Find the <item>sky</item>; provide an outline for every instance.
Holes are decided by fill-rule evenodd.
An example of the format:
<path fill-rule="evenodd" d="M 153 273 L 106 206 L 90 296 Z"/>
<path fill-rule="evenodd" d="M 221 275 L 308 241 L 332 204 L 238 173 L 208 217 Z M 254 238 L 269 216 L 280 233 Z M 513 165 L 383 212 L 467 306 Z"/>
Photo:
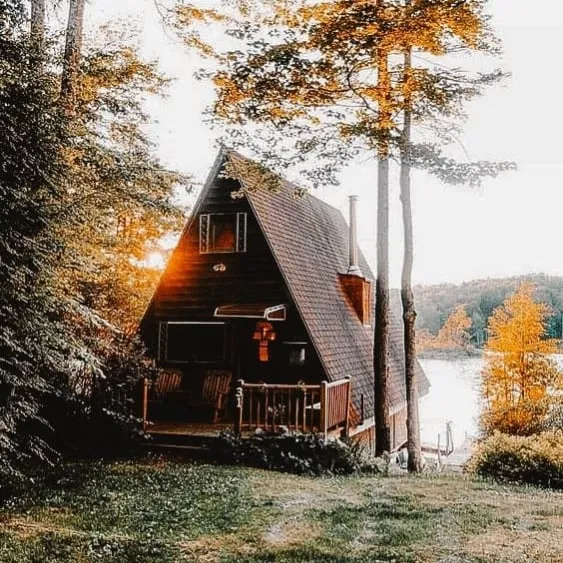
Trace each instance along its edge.
<path fill-rule="evenodd" d="M 456 155 L 460 158 L 515 161 L 519 169 L 487 182 L 479 189 L 446 186 L 422 173 L 415 173 L 413 180 L 415 247 L 413 282 L 423 284 L 448 282 L 457 283 L 477 278 L 490 278 L 541 272 L 563 276 L 563 254 L 560 249 L 563 236 L 563 193 L 561 189 L 563 113 L 560 108 L 561 87 L 560 38 L 563 31 L 563 3 L 553 0 L 534 0 L 533 5 L 527 0 L 489 0 L 494 27 L 504 46 L 504 56 L 495 63 L 511 73 L 511 78 L 468 106 L 469 118 Z M 192 74 L 201 66 L 200 61 L 186 50 L 172 32 L 165 31 L 151 0 L 90 0 L 87 7 L 87 28 L 90 32 L 102 22 L 119 18 L 139 25 L 142 51 L 145 56 L 159 59 L 163 71 L 174 80 L 166 99 L 152 99 L 146 104 L 155 121 L 150 130 L 159 155 L 168 167 L 192 174 L 199 182 L 203 181 L 216 155 L 215 134 L 205 122 L 203 111 L 214 98 L 210 85 L 196 81 Z M 356 193 L 360 198 L 358 217 L 360 246 L 375 271 L 376 168 L 372 161 L 357 162 L 342 173 L 340 186 L 318 189 L 315 194 L 341 210 L 347 216 L 348 196 Z M 393 286 L 399 286 L 402 255 L 401 211 L 396 181 L 391 193 L 391 279 Z"/>

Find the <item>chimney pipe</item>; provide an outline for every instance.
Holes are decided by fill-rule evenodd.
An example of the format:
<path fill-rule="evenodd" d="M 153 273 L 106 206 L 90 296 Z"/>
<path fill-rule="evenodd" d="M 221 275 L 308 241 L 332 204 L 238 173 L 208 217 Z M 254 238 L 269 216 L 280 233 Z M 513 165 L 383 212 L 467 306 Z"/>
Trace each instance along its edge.
<path fill-rule="evenodd" d="M 349 268 L 347 274 L 349 275 L 362 276 L 362 273 L 359 267 L 358 260 L 357 226 L 357 217 L 356 210 L 358 198 L 357 195 L 349 196 L 350 211 L 349 224 Z"/>

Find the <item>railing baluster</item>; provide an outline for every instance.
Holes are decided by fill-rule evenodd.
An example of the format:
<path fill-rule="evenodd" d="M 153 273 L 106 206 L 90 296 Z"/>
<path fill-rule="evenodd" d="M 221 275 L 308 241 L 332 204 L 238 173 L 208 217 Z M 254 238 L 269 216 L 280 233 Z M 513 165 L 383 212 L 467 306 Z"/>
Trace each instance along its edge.
<path fill-rule="evenodd" d="M 278 430 L 281 425 L 297 431 L 319 431 L 326 436 L 332 430 L 340 426 L 348 433 L 349 427 L 349 415 L 351 395 L 351 379 L 348 378 L 334 382 L 323 382 L 319 385 L 288 385 L 246 384 L 240 380 L 237 395 L 240 388 L 240 405 L 234 427 L 261 428 L 265 430 Z"/>
<path fill-rule="evenodd" d="M 252 424 L 253 417 L 254 401 L 254 389 L 250 387 L 249 392 L 249 402 L 248 419 L 251 426 Z"/>
<path fill-rule="evenodd" d="M 274 418 L 273 419 L 275 423 L 274 430 L 277 430 L 279 426 L 279 395 L 274 388 L 272 391 L 273 414 Z"/>
<path fill-rule="evenodd" d="M 264 416 L 265 421 L 264 428 L 266 431 L 268 426 L 269 406 L 269 391 L 267 387 L 265 390 L 265 395 Z"/>

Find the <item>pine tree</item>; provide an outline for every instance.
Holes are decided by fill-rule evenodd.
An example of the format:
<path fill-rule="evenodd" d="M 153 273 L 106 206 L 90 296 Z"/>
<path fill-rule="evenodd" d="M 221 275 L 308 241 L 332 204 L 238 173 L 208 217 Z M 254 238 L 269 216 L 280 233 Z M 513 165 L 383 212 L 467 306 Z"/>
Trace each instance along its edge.
<path fill-rule="evenodd" d="M 38 43 L 28 30 L 25 9 L 21 2 L 15 0 L 2 3 L 3 25 L 0 30 L 0 128 L 3 133 L 0 137 L 0 200 L 0 283 L 2 287 L 0 294 L 0 474 L 2 482 L 6 476 L 19 475 L 32 460 L 53 460 L 53 453 L 45 440 L 46 428 L 42 407 L 47 397 L 54 392 L 53 379 L 64 370 L 70 335 L 58 321 L 60 304 L 53 290 L 61 242 L 56 233 L 56 215 L 50 203 L 60 195 L 60 180 L 64 173 L 64 164 L 59 157 L 61 130 L 50 78 L 35 65 L 28 64 L 37 58 Z"/>
<path fill-rule="evenodd" d="M 101 47 L 92 46 L 82 51 L 73 81 L 72 112 L 61 111 L 60 56 L 46 26 L 46 39 L 39 44 L 29 22 L 23 1 L 12 0 L 2 5 L 4 26 L 0 30 L 0 127 L 4 133 L 0 138 L 0 194 L 3 204 L 0 210 L 0 349 L 0 476 L 22 474 L 32 461 L 53 459 L 65 438 L 85 438 L 86 433 L 70 436 L 74 431 L 101 428 L 92 423 L 95 415 L 115 424 L 132 420 L 115 410 L 114 391 L 128 391 L 146 369 L 140 346 L 130 337 L 156 275 L 142 266 L 144 256 L 163 235 L 178 229 L 181 215 L 174 202 L 174 190 L 186 181 L 182 175 L 166 170 L 156 157 L 144 127 L 148 119 L 141 106 L 145 95 L 160 93 L 167 83 L 154 64 L 142 61 L 121 35 L 104 30 L 106 41 Z M 118 232 L 119 218 L 127 215 L 127 232 Z"/>

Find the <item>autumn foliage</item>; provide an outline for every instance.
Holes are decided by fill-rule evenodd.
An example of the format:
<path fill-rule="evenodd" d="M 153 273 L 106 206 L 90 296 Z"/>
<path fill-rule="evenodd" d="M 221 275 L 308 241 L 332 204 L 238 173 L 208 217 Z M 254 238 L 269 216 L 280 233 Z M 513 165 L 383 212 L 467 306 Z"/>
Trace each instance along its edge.
<path fill-rule="evenodd" d="M 467 350 L 470 345 L 470 331 L 472 323 L 471 319 L 467 313 L 464 305 L 459 305 L 449 316 L 436 337 L 426 329 L 420 330 L 417 335 L 417 346 L 419 351 L 430 350 L 446 350 L 450 351 L 461 350 Z"/>
<path fill-rule="evenodd" d="M 495 431 L 515 435 L 530 435 L 544 430 L 562 393 L 562 375 L 551 355 L 557 351 L 557 341 L 544 338 L 549 310 L 547 306 L 534 300 L 534 287 L 523 283 L 516 293 L 508 298 L 503 305 L 496 309 L 489 320 L 486 365 L 482 374 L 482 392 L 485 403 L 481 421 L 484 432 L 488 435 Z"/>

